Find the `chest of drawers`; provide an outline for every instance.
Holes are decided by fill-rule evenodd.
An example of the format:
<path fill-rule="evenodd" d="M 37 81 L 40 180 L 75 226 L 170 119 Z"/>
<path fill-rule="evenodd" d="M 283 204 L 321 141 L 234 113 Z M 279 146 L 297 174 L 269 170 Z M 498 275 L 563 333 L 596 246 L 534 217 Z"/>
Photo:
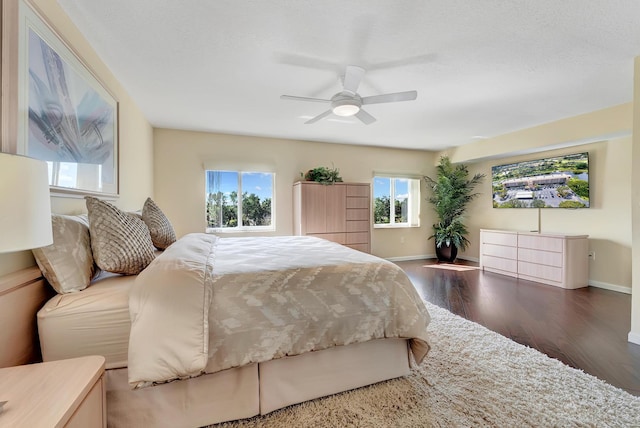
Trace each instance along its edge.
<path fill-rule="evenodd" d="M 524 232 L 482 229 L 480 233 L 480 266 L 484 270 L 514 277 L 571 289 L 588 286 L 588 235 L 541 234 L 529 232 Z"/>

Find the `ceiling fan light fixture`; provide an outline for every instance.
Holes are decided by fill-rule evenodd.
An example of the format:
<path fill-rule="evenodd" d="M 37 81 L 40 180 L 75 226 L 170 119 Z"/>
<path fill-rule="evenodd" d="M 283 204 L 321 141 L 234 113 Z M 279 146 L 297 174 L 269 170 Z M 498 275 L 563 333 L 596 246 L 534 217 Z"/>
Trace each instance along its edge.
<path fill-rule="evenodd" d="M 366 125 L 374 123 L 377 119 L 361 108 L 364 105 L 399 102 L 415 100 L 417 97 L 417 90 L 409 91 L 362 97 L 357 93 L 358 88 L 365 72 L 363 68 L 355 66 L 347 66 L 343 80 L 343 90 L 335 94 L 329 100 L 316 98 L 282 95 L 281 99 L 326 103 L 330 103 L 330 108 L 310 119 L 304 122 L 304 124 L 312 124 L 333 114 L 339 117 L 350 117 L 354 116 Z"/>
<path fill-rule="evenodd" d="M 360 111 L 360 107 L 358 105 L 350 103 L 346 103 L 333 106 L 332 112 L 336 115 L 343 117 L 347 117 L 352 116 L 356 114 Z"/>

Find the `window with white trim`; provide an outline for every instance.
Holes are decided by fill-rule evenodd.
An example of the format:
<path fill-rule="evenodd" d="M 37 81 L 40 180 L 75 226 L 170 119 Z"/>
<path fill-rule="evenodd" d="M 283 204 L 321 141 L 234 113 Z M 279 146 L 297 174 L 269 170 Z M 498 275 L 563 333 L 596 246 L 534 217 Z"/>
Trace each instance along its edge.
<path fill-rule="evenodd" d="M 275 205 L 274 192 L 275 174 L 271 172 L 254 172 L 211 170 L 206 170 L 206 187 L 205 191 L 207 231 L 217 231 L 275 230 L 275 220 L 274 209 Z"/>
<path fill-rule="evenodd" d="M 391 227 L 419 227 L 420 193 L 420 179 L 412 178 L 388 176 L 375 176 L 373 180 L 373 199 L 374 227 L 378 228 Z"/>

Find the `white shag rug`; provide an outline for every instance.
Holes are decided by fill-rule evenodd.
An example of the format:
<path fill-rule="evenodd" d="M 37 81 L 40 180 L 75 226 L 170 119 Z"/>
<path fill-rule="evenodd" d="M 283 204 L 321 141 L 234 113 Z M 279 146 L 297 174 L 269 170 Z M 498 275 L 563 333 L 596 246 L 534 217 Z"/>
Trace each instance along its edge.
<path fill-rule="evenodd" d="M 533 349 L 521 345 L 470 321 L 466 320 L 432 304 L 426 303 L 432 318 L 429 328 L 432 348 L 425 361 L 408 376 L 289 407 L 264 416 L 216 425 L 215 427 L 451 427 L 640 427 L 640 399 L 581 371 L 572 368 Z"/>

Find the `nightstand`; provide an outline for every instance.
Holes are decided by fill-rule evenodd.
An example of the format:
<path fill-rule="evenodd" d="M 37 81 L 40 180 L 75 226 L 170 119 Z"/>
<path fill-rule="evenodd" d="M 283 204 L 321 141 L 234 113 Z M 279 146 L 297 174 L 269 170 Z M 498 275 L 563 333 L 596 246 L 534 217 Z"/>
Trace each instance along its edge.
<path fill-rule="evenodd" d="M 0 427 L 76 427 L 91 428 L 106 427 L 106 387 L 104 378 L 105 358 L 101 356 L 83 357 L 0 369 L 0 401 L 7 401 L 0 416 Z"/>

